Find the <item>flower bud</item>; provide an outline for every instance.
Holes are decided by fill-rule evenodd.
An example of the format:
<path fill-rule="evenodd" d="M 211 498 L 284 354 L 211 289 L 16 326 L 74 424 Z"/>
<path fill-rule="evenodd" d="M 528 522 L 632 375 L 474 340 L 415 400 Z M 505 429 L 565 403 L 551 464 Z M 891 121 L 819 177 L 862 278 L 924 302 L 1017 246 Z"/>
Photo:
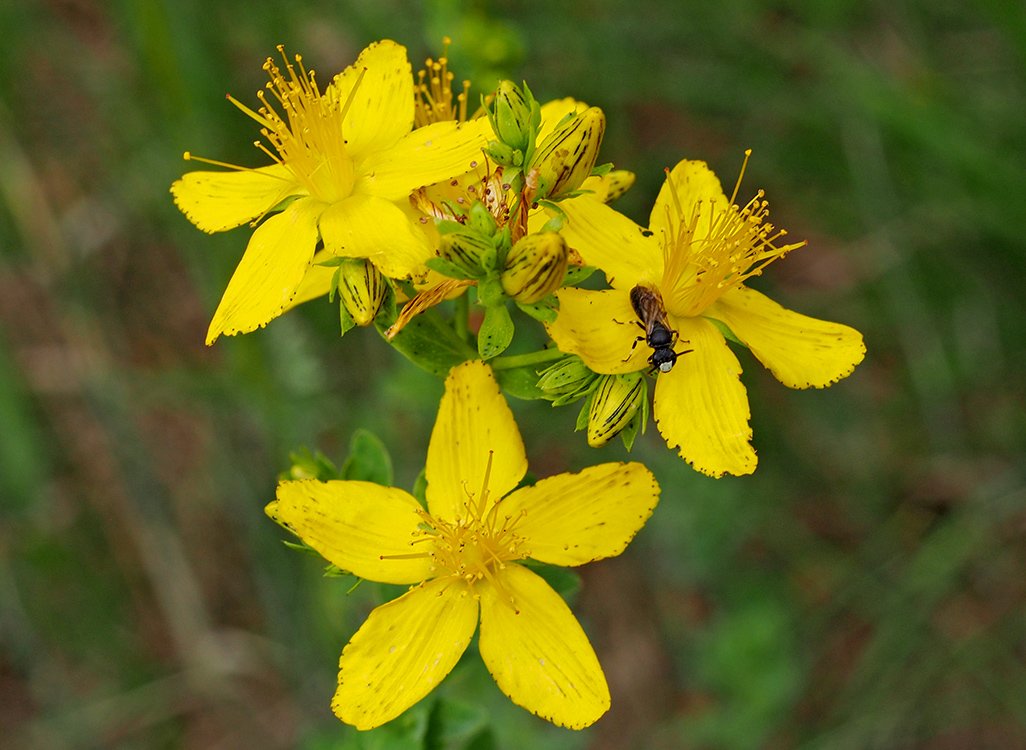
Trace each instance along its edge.
<path fill-rule="evenodd" d="M 587 367 L 577 355 L 571 355 L 561 359 L 541 372 L 537 384 L 538 388 L 543 392 L 545 398 L 552 401 L 554 406 L 562 406 L 573 402 L 586 395 L 591 389 L 599 376 Z"/>
<path fill-rule="evenodd" d="M 384 277 L 371 262 L 365 259 L 345 259 L 338 267 L 337 290 L 342 303 L 356 324 L 360 326 L 369 325 L 378 313 L 385 296 L 386 284 Z"/>
<path fill-rule="evenodd" d="M 559 288 L 562 283 L 568 267 L 568 252 L 563 238 L 554 231 L 524 236 L 511 249 L 507 257 L 505 267 L 501 275 L 501 281 L 503 289 L 507 295 L 522 303 L 529 304 L 539 301 Z"/>
<path fill-rule="evenodd" d="M 641 407 L 646 396 L 646 387 L 642 373 L 629 373 L 627 374 L 601 376 L 593 393 L 588 415 L 587 440 L 590 447 L 599 447 L 605 444 L 628 425 Z"/>
<path fill-rule="evenodd" d="M 491 119 L 494 132 L 500 141 L 515 151 L 525 152 L 532 139 L 532 120 L 535 109 L 534 100 L 529 91 L 525 93 L 511 81 L 503 80 L 499 84 L 495 94 Z"/>
<path fill-rule="evenodd" d="M 453 270 L 462 274 L 464 278 L 475 278 L 481 276 L 489 262 L 489 257 L 494 258 L 495 250 L 492 242 L 475 233 L 463 232 L 451 232 L 441 236 L 437 253 L 438 257 L 455 267 Z"/>
<path fill-rule="evenodd" d="M 540 144 L 531 161 L 531 168 L 538 171 L 538 198 L 557 199 L 579 188 L 595 166 L 605 127 L 605 118 L 601 109 L 591 106 L 554 130 Z"/>

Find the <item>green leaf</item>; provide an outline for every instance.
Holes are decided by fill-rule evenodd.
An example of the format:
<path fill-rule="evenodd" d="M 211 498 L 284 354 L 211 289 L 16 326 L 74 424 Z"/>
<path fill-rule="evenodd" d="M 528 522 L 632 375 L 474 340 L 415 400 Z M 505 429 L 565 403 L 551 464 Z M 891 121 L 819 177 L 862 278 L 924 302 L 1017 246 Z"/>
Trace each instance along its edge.
<path fill-rule="evenodd" d="M 455 331 L 435 311 L 428 311 L 413 318 L 390 342 L 393 347 L 417 366 L 440 377 L 445 377 L 451 368 L 464 361 L 478 358 L 477 352 L 466 342 L 456 335 Z M 377 319 L 374 324 L 382 333 L 385 329 Z"/>
<path fill-rule="evenodd" d="M 435 702 L 429 717 L 428 727 L 424 745 L 425 750 L 494 750 L 495 740 L 489 724 L 489 714 L 479 706 L 439 697 Z"/>
<path fill-rule="evenodd" d="M 393 720 L 373 730 L 349 733 L 342 744 L 328 744 L 331 740 L 325 736 L 323 744 L 309 745 L 316 750 L 425 750 L 431 706 L 429 701 L 421 701 Z"/>
<path fill-rule="evenodd" d="M 393 479 L 392 461 L 386 447 L 378 437 L 368 430 L 362 428 L 355 431 L 350 443 L 350 452 L 342 467 L 341 478 L 347 480 L 369 481 L 384 486 L 391 486 Z"/>
<path fill-rule="evenodd" d="M 427 510 L 426 492 L 427 484 L 425 469 L 422 469 L 414 482 L 411 493 L 418 502 Z"/>
<path fill-rule="evenodd" d="M 569 286 L 577 284 L 583 281 L 592 275 L 597 269 L 591 266 L 570 266 L 564 278 L 563 283 L 564 286 Z"/>
<path fill-rule="evenodd" d="M 332 461 L 319 451 L 314 452 L 305 447 L 299 447 L 289 453 L 290 469 L 280 473 L 278 479 L 283 480 L 314 479 L 322 481 L 329 481 L 340 477 L 339 471 Z"/>
<path fill-rule="evenodd" d="M 487 360 L 499 355 L 508 348 L 514 336 L 515 328 L 507 307 L 504 303 L 486 308 L 484 318 L 478 333 L 478 351 L 482 359 Z"/>
<path fill-rule="evenodd" d="M 507 394 L 522 400 L 535 400 L 545 398 L 545 394 L 537 385 L 538 377 L 536 365 L 527 365 L 519 367 L 493 370 L 500 386 Z"/>
<path fill-rule="evenodd" d="M 571 603 L 581 589 L 581 578 L 574 570 L 568 568 L 540 563 L 530 560 L 524 564 L 540 576 L 564 599 Z"/>

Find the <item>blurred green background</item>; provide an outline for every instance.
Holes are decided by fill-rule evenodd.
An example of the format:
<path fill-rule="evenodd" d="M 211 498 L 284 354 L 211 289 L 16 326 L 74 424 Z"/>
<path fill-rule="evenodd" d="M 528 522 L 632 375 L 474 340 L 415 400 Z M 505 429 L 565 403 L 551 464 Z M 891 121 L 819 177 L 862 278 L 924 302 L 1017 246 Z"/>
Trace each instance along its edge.
<path fill-rule="evenodd" d="M 752 478 L 706 480 L 669 453 L 653 428 L 633 449 L 662 482 L 664 496 L 653 520 L 623 557 L 586 567 L 575 604 L 608 674 L 614 707 L 596 726 L 579 734 L 553 728 L 507 703 L 473 654 L 439 693 L 485 707 L 501 748 L 1026 748 L 1026 485 L 1024 479 L 1026 345 L 1026 5 L 1012 0 L 909 2 L 847 0 L 680 2 L 606 0 L 565 2 L 249 2 L 33 0 L 0 5 L 5 50 L 0 65 L 0 728 L 16 748 L 283 748 L 398 747 L 349 730 L 329 713 L 338 653 L 382 592 L 321 576 L 322 562 L 280 544 L 285 535 L 261 512 L 292 449 L 304 444 L 340 461 L 355 428 L 370 427 L 392 451 L 399 484 L 410 487 L 422 464 L 442 384 L 397 356 L 370 330 L 338 338 L 334 309 L 314 302 L 253 334 L 202 346 L 207 322 L 247 240 L 247 230 L 205 237 L 174 210 L 167 186 L 186 169 L 181 152 L 258 165 L 253 124 L 223 99 L 226 90 L 248 103 L 265 80 L 260 65 L 281 41 L 326 76 L 348 64 L 368 41 L 389 36 L 407 45 L 415 66 L 451 34 L 453 67 L 483 90 L 500 75 L 526 79 L 541 100 L 570 95 L 605 108 L 609 122 L 603 157 L 638 173 L 638 184 L 617 206 L 643 222 L 667 167 L 684 157 L 705 159 L 731 185 L 746 147 L 754 150 L 743 192 L 767 189 L 775 222 L 811 243 L 753 283 L 793 309 L 860 328 L 870 352 L 855 374 L 825 392 L 789 392 L 742 352 L 761 466 Z M 576 410 L 516 403 L 533 469 L 541 475 L 624 457 L 619 443 L 594 452 L 572 430 Z"/>

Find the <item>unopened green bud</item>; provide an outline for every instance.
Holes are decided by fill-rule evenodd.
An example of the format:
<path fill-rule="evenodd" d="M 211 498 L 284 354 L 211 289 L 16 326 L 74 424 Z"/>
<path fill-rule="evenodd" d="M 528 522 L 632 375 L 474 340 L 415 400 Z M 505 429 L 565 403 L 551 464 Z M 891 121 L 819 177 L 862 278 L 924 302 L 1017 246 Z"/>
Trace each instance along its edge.
<path fill-rule="evenodd" d="M 538 198 L 557 199 L 579 188 L 592 171 L 596 163 L 605 128 L 605 116 L 598 107 L 590 107 L 557 128 L 542 141 L 532 159 L 529 171 L 537 169 Z"/>
<path fill-rule="evenodd" d="M 511 81 L 503 80 L 499 84 L 495 94 L 492 113 L 492 125 L 498 139 L 513 150 L 524 152 L 532 140 L 533 96 L 523 91 Z"/>
<path fill-rule="evenodd" d="M 562 236 L 553 232 L 526 235 L 515 244 L 507 255 L 505 267 L 501 275 L 502 288 L 508 296 L 520 302 L 528 304 L 539 301 L 559 288 L 562 283 L 568 267 L 568 251 Z"/>
<path fill-rule="evenodd" d="M 617 374 L 601 376 L 592 396 L 588 414 L 587 437 L 588 444 L 593 447 L 599 447 L 605 444 L 628 425 L 641 407 L 646 396 L 646 387 L 642 373 Z"/>
<path fill-rule="evenodd" d="M 577 355 L 571 355 L 561 359 L 541 372 L 537 384 L 538 388 L 544 393 L 546 399 L 551 400 L 554 406 L 560 406 L 571 403 L 586 395 L 591 389 L 599 376 L 587 367 Z"/>
<path fill-rule="evenodd" d="M 484 237 L 491 237 L 497 232 L 497 223 L 494 217 L 485 204 L 478 200 L 474 202 L 469 212 L 468 225 L 469 226 Z"/>
<path fill-rule="evenodd" d="M 373 321 L 379 310 L 384 299 L 387 284 L 383 276 L 372 263 L 364 259 L 345 259 L 338 267 L 337 290 L 342 303 L 356 324 L 360 326 L 367 326 Z"/>
<path fill-rule="evenodd" d="M 453 266 L 453 272 L 458 272 L 462 278 L 476 278 L 482 275 L 490 258 L 494 258 L 495 252 L 493 244 L 488 240 L 474 233 L 455 232 L 441 235 L 437 256 Z"/>

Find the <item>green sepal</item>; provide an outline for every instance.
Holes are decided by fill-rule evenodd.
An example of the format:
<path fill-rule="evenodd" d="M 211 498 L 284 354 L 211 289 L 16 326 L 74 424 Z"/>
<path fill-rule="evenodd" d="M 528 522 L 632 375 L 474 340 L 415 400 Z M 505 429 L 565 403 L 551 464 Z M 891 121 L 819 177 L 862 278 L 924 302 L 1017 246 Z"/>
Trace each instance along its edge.
<path fill-rule="evenodd" d="M 425 264 L 427 267 L 447 277 L 457 279 L 473 279 L 480 278 L 482 274 L 473 274 L 466 271 L 455 264 L 443 258 L 437 256 L 427 260 Z"/>
<path fill-rule="evenodd" d="M 398 310 L 395 290 L 392 284 L 391 280 L 386 279 L 387 284 L 384 297 L 378 312 L 375 318 L 375 325 L 379 324 L 384 328 L 390 327 L 396 320 L 398 316 Z"/>
<path fill-rule="evenodd" d="M 518 308 L 526 314 L 542 323 L 553 323 L 557 319 L 559 307 L 557 298 L 553 293 L 536 302 L 528 304 L 516 302 Z"/>
<path fill-rule="evenodd" d="M 348 331 L 356 327 L 356 323 L 351 314 L 341 300 L 338 301 L 339 310 L 340 328 L 340 338 L 344 336 Z M 333 287 L 337 279 L 338 271 L 336 271 L 336 275 L 333 279 Z"/>
<path fill-rule="evenodd" d="M 393 467 L 391 458 L 383 442 L 375 434 L 361 427 L 355 431 L 351 439 L 349 454 L 341 469 L 341 478 L 345 480 L 367 481 L 387 487 L 392 485 L 393 477 Z"/>
<path fill-rule="evenodd" d="M 575 426 L 575 431 L 585 430 L 588 427 L 590 407 L 591 402 L 594 397 L 594 391 L 592 391 L 582 404 L 582 407 L 578 415 Z"/>
<path fill-rule="evenodd" d="M 417 366 L 440 377 L 445 377 L 451 368 L 467 360 L 479 358 L 477 352 L 454 332 L 453 328 L 439 317 L 435 311 L 428 311 L 414 317 L 390 342 L 395 349 Z M 375 325 L 382 334 L 387 327 L 376 320 Z"/>
<path fill-rule="evenodd" d="M 553 204 L 555 213 L 551 216 L 539 231 L 539 233 L 549 232 L 553 232 L 557 233 L 562 230 L 566 222 L 566 218 L 565 213 Z"/>
<path fill-rule="evenodd" d="M 494 217 L 491 213 L 480 200 L 474 202 L 470 209 L 468 219 L 468 226 L 472 229 L 479 233 L 482 237 L 489 238 L 494 236 L 498 229 L 497 223 Z"/>
<path fill-rule="evenodd" d="M 619 435 L 627 451 L 630 452 L 634 442 L 639 432 L 640 420 L 636 414 L 619 433 Z"/>
<path fill-rule="evenodd" d="M 593 176 L 603 177 L 609 174 L 614 168 L 613 162 L 609 162 L 593 167 L 591 174 Z"/>
<path fill-rule="evenodd" d="M 537 400 L 545 398 L 545 393 L 537 386 L 538 376 L 535 365 L 526 365 L 518 367 L 494 370 L 495 377 L 503 391 L 516 398 L 523 400 Z"/>
<path fill-rule="evenodd" d="M 749 347 L 736 336 L 732 330 L 724 322 L 714 318 L 708 317 L 703 317 L 704 320 L 713 324 L 726 339 L 735 343 L 747 349 Z"/>
<path fill-rule="evenodd" d="M 515 327 L 506 304 L 500 303 L 485 308 L 484 318 L 478 333 L 478 352 L 483 360 L 487 360 L 499 355 L 506 350 L 512 341 L 515 331 Z"/>

